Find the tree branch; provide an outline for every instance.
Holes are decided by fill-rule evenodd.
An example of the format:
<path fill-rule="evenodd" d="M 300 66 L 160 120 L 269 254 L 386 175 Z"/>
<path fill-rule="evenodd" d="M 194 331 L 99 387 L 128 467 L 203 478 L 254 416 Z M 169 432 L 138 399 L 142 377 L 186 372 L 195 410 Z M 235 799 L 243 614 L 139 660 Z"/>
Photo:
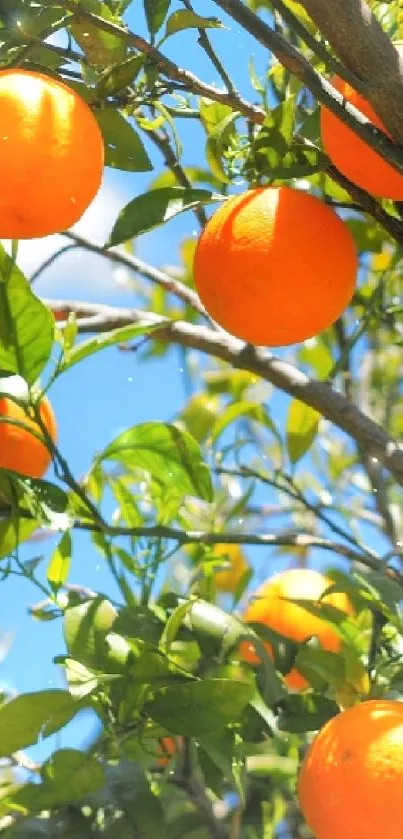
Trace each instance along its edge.
<path fill-rule="evenodd" d="M 154 267 L 143 261 L 136 256 L 129 254 L 120 248 L 106 249 L 102 246 L 73 232 L 66 232 L 62 234 L 76 244 L 75 245 L 104 257 L 111 261 L 124 266 L 163 288 L 168 292 L 173 294 L 192 307 L 200 314 L 208 320 L 210 320 L 197 294 L 187 286 L 159 269 Z"/>
<path fill-rule="evenodd" d="M 206 83 L 189 71 L 181 68 L 142 37 L 93 13 L 86 11 L 82 6 L 78 6 L 75 0 L 60 0 L 59 6 L 72 12 L 77 20 L 84 20 L 96 26 L 102 30 L 123 38 L 132 46 L 141 53 L 145 54 L 152 60 L 163 75 L 184 85 L 187 90 L 210 99 L 230 106 L 235 110 L 239 110 L 252 121 L 263 121 L 265 115 L 263 110 L 244 99 L 239 93 L 220 90 L 214 86 Z"/>
<path fill-rule="evenodd" d="M 319 73 L 311 65 L 308 60 L 253 12 L 239 0 L 214 0 L 214 2 L 236 21 L 261 44 L 277 56 L 279 61 L 308 87 L 315 96 L 358 135 L 400 172 L 403 172 L 403 150 L 383 132 L 379 130 L 356 108 L 344 100 L 343 96 Z M 383 32 L 388 47 L 385 51 L 386 61 L 383 66 L 382 73 L 396 75 L 397 52 Z M 400 80 L 400 91 L 388 104 L 394 108 L 398 107 L 397 103 L 401 101 L 401 108 L 403 113 L 403 86 Z M 326 0 L 318 0 L 318 4 L 328 5 L 329 9 L 328 14 L 337 21 L 333 4 L 328 4 Z M 400 134 L 396 132 L 396 140 L 403 138 L 403 128 Z"/>
<path fill-rule="evenodd" d="M 287 393 L 319 411 L 322 415 L 355 440 L 363 451 L 378 458 L 382 465 L 389 470 L 399 484 L 403 486 L 403 448 L 380 426 L 327 384 L 313 380 L 289 363 L 278 358 L 265 349 L 248 345 L 224 332 L 220 332 L 201 326 L 195 326 L 181 321 L 171 322 L 160 316 L 135 309 L 112 307 L 103 305 L 70 301 L 44 300 L 53 312 L 75 312 L 78 318 L 78 328 L 81 333 L 95 333 L 120 327 L 139 321 L 162 327 L 152 334 L 152 338 L 195 349 L 225 361 L 236 368 L 249 370 Z"/>
<path fill-rule="evenodd" d="M 361 79 L 361 90 L 366 99 L 370 102 L 396 141 L 403 145 L 403 62 L 399 61 L 398 53 L 364 0 L 304 0 L 300 0 L 301 4 L 306 10 L 347 68 Z"/>
<path fill-rule="evenodd" d="M 75 529 L 95 533 L 103 533 L 111 537 L 123 537 L 172 540 L 181 545 L 200 543 L 208 545 L 224 544 L 249 545 L 264 547 L 286 546 L 292 547 L 319 548 L 328 552 L 332 552 L 353 561 L 362 563 L 376 570 L 384 570 L 384 566 L 381 556 L 364 548 L 356 550 L 341 542 L 334 542 L 326 538 L 306 533 L 291 531 L 279 533 L 253 534 L 230 532 L 219 532 L 189 531 L 165 525 L 148 525 L 131 527 L 122 525 L 111 525 L 107 522 L 98 520 L 89 522 L 76 519 L 71 526 Z M 1 507 L 0 512 L 0 521 L 9 518 L 12 511 L 10 507 Z M 19 509 L 18 514 L 23 518 L 31 518 L 29 511 Z"/>
<path fill-rule="evenodd" d="M 377 222 L 383 226 L 386 232 L 398 243 L 403 244 L 403 224 L 402 220 L 386 212 L 379 201 L 347 179 L 335 166 L 332 165 L 327 168 L 326 173 L 337 183 L 348 192 L 351 197 L 360 207 L 365 212 L 372 216 Z"/>
<path fill-rule="evenodd" d="M 171 171 L 179 185 L 191 189 L 192 185 L 189 180 L 185 171 L 181 165 L 171 145 L 169 135 L 166 129 L 160 129 L 147 132 L 149 138 L 159 150 L 164 159 L 165 164 Z M 206 223 L 207 219 L 206 213 L 203 205 L 199 204 L 193 210 L 200 227 L 203 228 Z"/>
<path fill-rule="evenodd" d="M 221 2 L 215 1 L 234 19 L 238 19 L 234 13 L 234 8 L 241 12 L 240 23 L 268 49 L 273 52 L 286 67 L 304 82 L 312 92 L 372 147 L 386 158 L 390 163 L 403 171 L 403 151 L 382 132 L 377 130 L 356 108 L 345 102 L 342 97 L 309 63 L 303 56 L 241 3 L 237 0 L 228 0 Z M 154 61 L 162 74 L 181 83 L 191 92 L 230 106 L 255 124 L 261 125 L 265 118 L 265 111 L 246 100 L 236 91 L 223 91 L 213 86 L 206 84 L 188 71 L 180 68 L 149 43 L 135 34 L 77 6 L 74 0 L 61 0 L 61 5 L 70 9 L 78 16 L 98 26 L 102 30 L 125 37 L 132 46 L 148 55 Z M 333 166 L 327 170 L 330 176 L 347 190 L 354 200 L 359 202 L 365 212 L 370 213 L 396 241 L 403 244 L 403 223 L 385 211 L 380 203 L 351 183 Z"/>
<path fill-rule="evenodd" d="M 235 20 L 260 43 L 276 55 L 280 62 L 302 81 L 317 97 L 324 104 L 399 171 L 403 173 L 403 151 L 383 132 L 379 130 L 356 108 L 344 100 L 343 96 L 323 77 L 318 73 L 302 55 L 239 0 L 213 0 L 216 4 Z M 214 86 L 206 84 L 189 71 L 179 67 L 145 39 L 130 31 L 84 9 L 73 0 L 60 0 L 60 5 L 73 13 L 78 20 L 85 20 L 103 30 L 123 38 L 137 50 L 149 56 L 162 74 L 183 84 L 192 92 L 229 105 L 234 109 L 238 110 L 254 122 L 263 120 L 265 115 L 263 110 L 253 105 L 236 92 L 219 91 Z M 392 73 L 394 68 L 393 62 L 389 61 Z M 399 96 L 393 102 L 394 107 L 399 100 Z M 388 56 L 391 48 L 396 55 L 389 42 Z"/>
<path fill-rule="evenodd" d="M 323 42 L 316 39 L 305 27 L 289 8 L 284 4 L 283 0 L 271 0 L 271 5 L 280 15 L 292 30 L 298 35 L 317 57 L 321 59 L 327 68 L 344 79 L 356 89 L 360 88 L 361 82 L 357 77 L 337 61 L 327 49 Z"/>

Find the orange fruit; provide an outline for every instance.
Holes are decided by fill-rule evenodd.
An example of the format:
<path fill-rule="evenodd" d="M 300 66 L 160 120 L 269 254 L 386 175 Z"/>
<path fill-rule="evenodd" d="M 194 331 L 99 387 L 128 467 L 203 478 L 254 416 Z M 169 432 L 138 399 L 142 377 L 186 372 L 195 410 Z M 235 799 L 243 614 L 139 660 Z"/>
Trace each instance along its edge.
<path fill-rule="evenodd" d="M 174 738 L 167 736 L 160 738 L 159 757 L 157 761 L 157 765 L 161 767 L 166 767 L 176 752 L 176 742 Z M 179 745 L 181 745 L 182 741 L 182 737 L 178 737 Z"/>
<path fill-rule="evenodd" d="M 402 839 L 403 744 L 403 703 L 391 700 L 379 699 L 366 701 L 342 712 L 330 720 L 321 730 L 309 748 L 300 770 L 298 785 L 298 793 L 302 812 L 317 839 L 393 839 Z"/>
<path fill-rule="evenodd" d="M 17 239 L 39 237 L 62 231 L 74 224 L 82 215 L 96 194 L 101 183 L 104 161 L 103 139 L 98 124 L 89 107 L 78 94 L 63 83 L 40 73 L 18 69 L 0 70 L 0 237 Z"/>
<path fill-rule="evenodd" d="M 11 470 L 29 477 L 41 478 L 49 467 L 51 460 L 51 455 L 43 442 L 36 436 L 31 431 L 43 438 L 40 427 L 34 419 L 27 415 L 24 409 L 7 397 L 1 397 L 0 402 L 0 468 Z M 43 397 L 39 408 L 41 419 L 51 439 L 55 442 L 57 434 L 56 420 L 48 398 Z M 7 422 L 2 418 L 24 424 L 25 428 Z"/>
<path fill-rule="evenodd" d="M 253 189 L 228 199 L 209 219 L 198 241 L 194 259 L 194 279 L 200 298 L 210 316 L 221 326 L 235 336 L 252 344 L 271 346 L 283 346 L 302 341 L 317 334 L 334 323 L 349 303 L 354 292 L 357 269 L 357 253 L 351 233 L 334 211 L 314 196 L 286 186 Z"/>
<path fill-rule="evenodd" d="M 321 106 L 321 133 L 323 145 L 327 154 L 335 166 L 351 181 L 374 196 L 396 200 L 403 200 L 403 176 L 388 163 L 327 108 Z M 331 83 L 342 93 L 345 99 L 360 110 L 376 127 L 381 129 L 390 136 L 384 125 L 370 104 L 346 82 L 336 76 L 331 79 Z M 397 44 L 396 48 L 401 56 L 403 55 L 403 44 Z"/>
<path fill-rule="evenodd" d="M 242 579 L 250 567 L 244 553 L 239 545 L 233 544 L 217 544 L 214 548 L 213 555 L 218 558 L 222 557 L 229 565 L 230 567 L 215 571 L 214 577 L 217 590 L 224 593 L 234 593 Z"/>
<path fill-rule="evenodd" d="M 254 623 L 261 623 L 288 639 L 300 643 L 312 636 L 317 637 L 323 649 L 336 652 L 340 649 L 341 641 L 334 627 L 324 619 L 305 611 L 303 607 L 288 601 L 298 599 L 316 603 L 331 584 L 331 580 L 313 569 L 291 569 L 272 577 L 259 588 L 244 612 L 244 621 Z M 319 601 L 335 607 L 348 614 L 352 614 L 352 608 L 347 596 L 342 593 L 334 593 Z M 295 667 L 284 678 L 289 687 L 297 691 L 302 691 L 309 686 L 307 681 Z M 244 642 L 241 646 L 241 653 L 244 660 L 254 663 L 260 662 L 252 643 Z M 272 650 L 269 643 L 264 643 L 268 652 L 272 658 Z"/>

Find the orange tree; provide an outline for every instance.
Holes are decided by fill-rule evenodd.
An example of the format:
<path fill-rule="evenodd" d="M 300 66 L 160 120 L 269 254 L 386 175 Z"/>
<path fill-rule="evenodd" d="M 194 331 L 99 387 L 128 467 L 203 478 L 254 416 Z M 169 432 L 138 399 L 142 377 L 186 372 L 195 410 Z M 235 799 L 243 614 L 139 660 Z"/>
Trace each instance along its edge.
<path fill-rule="evenodd" d="M 0 696 L 1 832 L 10 837 L 129 836 L 135 839 L 250 839 L 400 836 L 402 644 L 402 512 L 401 272 L 403 173 L 403 74 L 395 46 L 403 32 L 400 0 L 244 0 L 147 0 L 2 0 L 0 7 L 0 238 L 62 233 L 66 243 L 30 277 L 21 271 L 17 238 L 0 249 L 0 541 L 2 601 L 15 574 L 31 584 L 30 614 L 46 636 L 58 622 L 64 633 L 57 661 L 65 687 Z M 151 421 L 126 428 L 94 454 L 84 477 L 74 473 L 57 439 L 65 418 L 52 413 L 52 385 L 64 386 L 77 406 L 73 369 L 104 350 L 135 352 L 140 364 L 166 358 L 179 347 L 191 390 L 170 422 Z M 117 308 L 102 301 L 44 300 L 30 284 L 68 249 L 84 249 L 125 270 L 132 282 L 137 308 Z M 150 179 L 117 216 L 104 246 L 69 230 L 97 192 L 103 165 Z M 163 252 L 152 266 L 136 256 L 136 239 L 188 212 L 198 236 L 178 241 L 178 266 L 167 267 Z M 110 577 L 110 594 L 81 585 L 74 559 L 78 531 L 87 532 Z M 98 717 L 98 733 L 85 748 L 54 748 L 51 737 L 87 708 Z M 246 44 L 235 84 L 226 65 L 238 39 Z M 57 546 L 31 556 L 32 541 L 52 530 Z M 52 744 L 41 764 L 29 750 L 41 740 Z M 206 73 L 198 77 L 191 62 L 197 56 Z M 292 575 L 268 584 L 276 569 Z"/>

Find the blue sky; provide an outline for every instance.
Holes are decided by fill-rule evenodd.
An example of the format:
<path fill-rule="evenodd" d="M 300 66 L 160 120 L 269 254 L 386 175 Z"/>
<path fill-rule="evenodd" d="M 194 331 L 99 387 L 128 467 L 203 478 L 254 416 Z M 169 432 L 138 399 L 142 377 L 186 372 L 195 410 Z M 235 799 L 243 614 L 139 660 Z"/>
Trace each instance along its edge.
<path fill-rule="evenodd" d="M 172 352 L 164 359 L 141 364 L 135 355 L 110 349 L 78 365 L 56 382 L 49 395 L 58 418 L 60 448 L 77 477 L 83 475 L 89 466 L 94 451 L 101 449 L 124 428 L 148 420 L 170 420 L 184 402 L 184 377 L 177 352 Z M 1 666 L 0 679 L 18 692 L 63 686 L 61 674 L 51 659 L 64 651 L 59 623 L 37 623 L 28 616 L 27 607 L 40 599 L 40 594 L 25 582 L 12 578 L 2 585 L 0 631 L 12 635 L 11 649 Z M 37 294 L 49 297 L 90 300 L 130 306 L 136 303 L 133 292 L 119 282 L 121 275 L 105 259 L 79 251 L 67 254 L 42 275 L 35 287 Z M 158 153 L 150 152 L 156 167 L 155 173 L 137 174 L 106 170 L 102 190 L 76 229 L 89 237 L 103 243 L 118 212 L 135 195 L 144 191 L 161 166 Z M 253 56 L 258 73 L 263 72 L 266 60 L 262 50 L 235 25 L 226 19 L 214 3 L 202 2 L 197 10 L 204 15 L 220 16 L 231 30 L 215 30 L 208 34 L 239 89 L 252 99 L 256 98 L 248 83 L 247 61 Z M 176 262 L 180 240 L 198 232 L 194 218 L 189 212 L 170 222 L 166 226 L 139 238 L 135 246 L 136 254 L 156 265 Z M 74 536 L 74 557 L 70 581 L 107 591 L 111 581 L 98 555 L 84 534 Z M 211 84 L 218 81 L 202 50 L 197 45 L 197 34 L 187 32 L 173 37 L 163 48 L 167 54 Z M 60 237 L 49 238 L 20 244 L 19 265 L 28 275 L 60 245 Z M 200 163 L 202 135 L 187 121 L 182 120 L 180 127 L 184 150 L 183 165 Z M 80 743 L 86 735 L 87 723 L 77 722 L 60 735 L 56 745 L 70 745 Z M 138 3 L 133 3 L 133 10 L 127 17 L 127 23 L 137 32 L 144 34 Z M 28 557 L 49 551 L 52 542 L 39 542 L 24 549 Z M 260 566 L 268 555 L 263 549 L 248 552 Z M 275 410 L 283 415 L 287 400 L 278 397 Z M 36 748 L 35 754 L 43 756 L 54 742 Z"/>

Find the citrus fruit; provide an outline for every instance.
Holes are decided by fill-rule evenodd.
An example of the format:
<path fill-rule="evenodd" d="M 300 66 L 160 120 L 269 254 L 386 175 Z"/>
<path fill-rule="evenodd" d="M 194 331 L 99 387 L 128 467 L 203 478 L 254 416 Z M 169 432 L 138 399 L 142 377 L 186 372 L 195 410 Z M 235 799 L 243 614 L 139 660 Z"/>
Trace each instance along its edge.
<path fill-rule="evenodd" d="M 23 408 L 7 397 L 1 397 L 0 402 L 0 468 L 11 470 L 29 477 L 40 478 L 44 475 L 51 462 L 51 454 L 38 436 L 44 439 L 38 423 L 25 412 Z M 39 408 L 41 419 L 51 439 L 55 442 L 57 434 L 56 420 L 49 400 L 45 397 L 41 400 Z M 12 424 L 12 422 L 20 423 L 20 425 Z"/>
<path fill-rule="evenodd" d="M 354 291 L 357 269 L 357 255 L 352 235 L 345 224 L 332 209 L 310 194 L 285 186 L 253 189 L 229 199 L 218 208 L 207 223 L 199 238 L 194 257 L 194 280 L 201 300 L 210 316 L 222 327 L 235 336 L 249 343 L 268 346 L 282 346 L 302 341 L 331 326 L 349 304 Z"/>
<path fill-rule="evenodd" d="M 396 200 L 403 200 L 403 176 L 360 138 L 336 116 L 325 107 L 321 106 L 321 131 L 322 141 L 326 152 L 336 167 L 351 181 L 374 196 Z M 329 80 L 337 90 L 341 92 L 344 98 L 362 112 L 376 127 L 381 129 L 390 136 L 384 125 L 370 104 L 346 82 L 336 76 Z M 396 48 L 403 57 L 403 44 L 397 44 Z"/>
<path fill-rule="evenodd" d="M 39 237 L 65 230 L 77 221 L 92 201 L 101 183 L 104 161 L 104 150 L 102 136 L 96 120 L 88 106 L 78 94 L 60 81 L 30 70 L 11 69 L 0 71 L 0 237 L 13 239 Z"/>
<path fill-rule="evenodd" d="M 229 568 L 224 568 L 215 572 L 214 577 L 217 590 L 224 593 L 234 593 L 242 579 L 250 567 L 243 551 L 239 545 L 233 544 L 217 544 L 214 548 L 213 555 L 218 558 L 222 557 L 229 564 Z"/>
<path fill-rule="evenodd" d="M 303 642 L 312 636 L 317 637 L 323 649 L 337 652 L 341 645 L 340 639 L 334 627 L 324 619 L 305 611 L 303 607 L 288 600 L 305 600 L 317 603 L 332 581 L 313 569 L 291 569 L 272 577 L 259 588 L 244 612 L 244 621 L 252 623 L 261 623 L 288 639 L 297 642 Z M 352 609 L 349 600 L 343 593 L 334 593 L 320 600 L 351 615 Z M 308 687 L 308 682 L 295 667 L 285 677 L 286 684 L 295 691 L 302 691 Z M 244 642 L 241 646 L 241 653 L 244 660 L 254 663 L 260 662 L 254 647 L 250 642 Z M 271 644 L 265 642 L 268 653 L 272 656 Z"/>
<path fill-rule="evenodd" d="M 346 710 L 331 719 L 320 731 L 308 750 L 299 772 L 298 793 L 302 812 L 317 839 L 380 839 L 402 839 L 401 811 L 403 780 L 403 704 L 394 700 L 377 699 L 367 701 Z"/>
<path fill-rule="evenodd" d="M 157 765 L 161 767 L 167 766 L 171 759 L 175 754 L 177 750 L 177 742 L 181 747 L 182 741 L 181 737 L 174 739 L 173 737 L 165 736 L 160 739 L 160 747 L 158 752 L 159 756 L 157 761 Z"/>

